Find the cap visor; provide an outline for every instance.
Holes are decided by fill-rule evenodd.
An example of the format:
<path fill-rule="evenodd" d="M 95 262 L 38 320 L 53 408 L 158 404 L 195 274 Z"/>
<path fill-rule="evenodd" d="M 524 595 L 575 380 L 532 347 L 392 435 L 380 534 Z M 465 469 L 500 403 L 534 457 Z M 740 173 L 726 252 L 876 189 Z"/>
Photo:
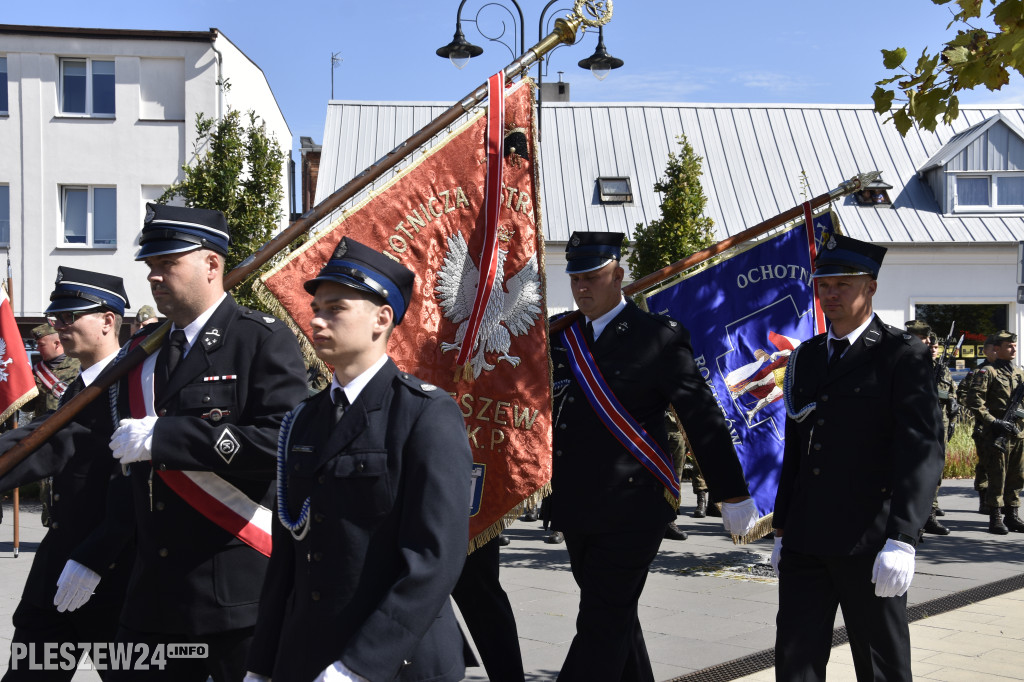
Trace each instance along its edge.
<path fill-rule="evenodd" d="M 198 244 L 177 240 L 155 240 L 143 244 L 135 258 L 136 262 L 154 256 L 188 252 L 202 248 Z"/>
<path fill-rule="evenodd" d="M 45 309 L 45 314 L 61 312 L 90 310 L 94 309 L 98 311 L 104 306 L 78 298 L 58 298 L 51 302 L 49 306 Z"/>
<path fill-rule="evenodd" d="M 567 262 L 565 272 L 568 274 L 578 274 L 597 270 L 610 263 L 615 262 L 615 260 L 607 257 L 595 257 L 591 258 L 585 258 L 575 259 Z"/>

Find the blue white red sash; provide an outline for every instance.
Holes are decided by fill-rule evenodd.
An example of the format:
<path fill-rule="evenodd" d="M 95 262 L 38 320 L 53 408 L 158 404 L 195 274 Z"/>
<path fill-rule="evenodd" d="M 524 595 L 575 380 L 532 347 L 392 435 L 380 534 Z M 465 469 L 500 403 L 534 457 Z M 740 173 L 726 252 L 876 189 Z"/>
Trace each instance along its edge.
<path fill-rule="evenodd" d="M 678 503 L 680 491 L 672 459 L 618 401 L 599 370 L 587 345 L 581 325 L 577 321 L 563 331 L 562 336 L 567 347 L 569 364 L 591 407 L 611 433 L 633 456 L 661 482 L 670 496 Z"/>
<path fill-rule="evenodd" d="M 269 557 L 271 552 L 272 511 L 249 498 L 246 494 L 215 473 L 207 471 L 188 471 L 154 470 L 160 479 L 190 506 L 206 518 L 262 554 Z M 130 371 L 128 384 L 129 388 L 129 411 L 132 418 L 139 418 L 156 415 L 154 404 L 154 376 L 157 357 L 156 352 Z M 132 349 L 144 339 L 140 338 L 130 341 Z"/>

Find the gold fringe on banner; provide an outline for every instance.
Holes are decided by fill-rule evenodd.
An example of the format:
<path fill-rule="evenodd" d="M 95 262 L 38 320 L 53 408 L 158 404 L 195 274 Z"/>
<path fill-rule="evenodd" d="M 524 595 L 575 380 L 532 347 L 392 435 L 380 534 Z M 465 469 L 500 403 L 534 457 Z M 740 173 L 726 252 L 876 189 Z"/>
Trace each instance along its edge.
<path fill-rule="evenodd" d="M 528 510 L 539 506 L 542 500 L 551 493 L 551 486 L 548 482 L 505 514 L 501 519 L 470 539 L 467 555 L 495 538 Z"/>
<path fill-rule="evenodd" d="M 733 535 L 732 537 L 734 544 L 746 544 L 758 541 L 774 531 L 773 524 L 773 513 L 769 514 L 759 519 L 751 531 L 743 536 Z"/>

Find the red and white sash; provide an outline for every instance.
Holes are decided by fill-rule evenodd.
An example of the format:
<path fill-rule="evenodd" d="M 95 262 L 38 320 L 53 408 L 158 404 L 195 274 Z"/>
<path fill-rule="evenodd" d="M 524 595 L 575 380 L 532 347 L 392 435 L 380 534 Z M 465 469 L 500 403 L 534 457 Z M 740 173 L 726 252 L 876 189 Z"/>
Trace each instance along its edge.
<path fill-rule="evenodd" d="M 161 480 L 188 504 L 206 518 L 262 554 L 269 557 L 271 552 L 272 511 L 249 498 L 246 494 L 215 473 L 207 471 L 154 470 Z M 157 357 L 155 352 L 143 362 L 132 369 L 129 375 L 129 409 L 132 419 L 157 415 L 154 406 L 154 376 Z M 137 339 L 133 345 L 140 343 L 142 339 Z"/>
<path fill-rule="evenodd" d="M 666 497 L 674 501 L 674 506 L 678 508 L 680 490 L 672 459 L 631 415 L 617 399 L 598 368 L 587 344 L 581 325 L 577 322 L 568 327 L 562 334 L 567 347 L 569 364 L 590 405 L 605 426 L 620 443 L 665 486 Z"/>
<path fill-rule="evenodd" d="M 33 370 L 34 374 L 40 381 L 44 388 L 48 390 L 53 396 L 59 400 L 68 387 L 68 384 L 59 379 L 45 363 L 43 360 L 34 365 Z"/>

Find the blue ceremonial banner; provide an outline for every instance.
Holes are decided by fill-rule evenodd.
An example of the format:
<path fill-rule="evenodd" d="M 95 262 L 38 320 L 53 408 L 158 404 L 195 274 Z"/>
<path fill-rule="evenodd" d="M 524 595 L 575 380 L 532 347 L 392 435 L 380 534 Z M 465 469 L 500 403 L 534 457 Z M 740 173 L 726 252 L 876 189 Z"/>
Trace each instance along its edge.
<path fill-rule="evenodd" d="M 769 517 L 773 510 L 783 455 L 785 412 L 782 387 L 788 357 L 798 344 L 816 334 L 824 321 L 815 305 L 812 281 L 812 254 L 838 226 L 838 218 L 830 210 L 813 217 L 815 243 L 812 251 L 805 222 L 760 240 L 646 298 L 651 312 L 667 314 L 680 322 L 690 331 L 695 360 L 700 371 L 724 413 L 752 495 L 762 518 Z M 770 528 L 770 520 L 758 524 L 758 538 L 766 534 Z"/>

